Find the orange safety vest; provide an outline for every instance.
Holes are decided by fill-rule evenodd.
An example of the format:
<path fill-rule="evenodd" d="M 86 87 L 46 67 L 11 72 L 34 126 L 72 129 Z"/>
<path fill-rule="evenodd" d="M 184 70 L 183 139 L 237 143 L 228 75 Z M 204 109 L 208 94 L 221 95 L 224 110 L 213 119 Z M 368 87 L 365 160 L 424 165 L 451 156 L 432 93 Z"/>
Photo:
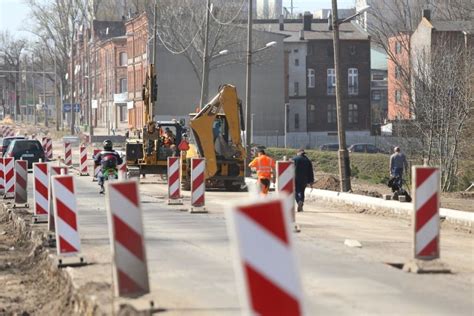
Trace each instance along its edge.
<path fill-rule="evenodd" d="M 265 155 L 261 155 L 261 156 L 255 158 L 249 165 L 251 168 L 255 168 L 257 171 L 257 175 L 258 179 L 266 178 L 267 179 L 271 179 L 272 173 L 272 169 L 275 168 L 275 163 L 273 159 Z"/>

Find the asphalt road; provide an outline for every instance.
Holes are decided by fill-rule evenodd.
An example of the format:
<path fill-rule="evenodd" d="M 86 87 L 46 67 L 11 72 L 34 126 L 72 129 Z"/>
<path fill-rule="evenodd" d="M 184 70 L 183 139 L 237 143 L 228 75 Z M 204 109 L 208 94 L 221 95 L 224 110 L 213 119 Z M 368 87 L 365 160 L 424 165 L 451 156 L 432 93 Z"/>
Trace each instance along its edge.
<path fill-rule="evenodd" d="M 442 258 L 454 272 L 453 274 L 423 275 L 408 274 L 385 263 L 404 263 L 411 257 L 411 228 L 407 220 L 361 214 L 315 203 L 307 206 L 305 212 L 297 215 L 297 220 L 302 226 L 302 232 L 295 236 L 297 254 L 305 299 L 307 315 L 474 315 L 474 247 L 472 235 L 451 230 L 443 231 L 442 248 Z M 171 314 L 231 315 L 241 313 L 238 297 L 225 221 L 224 210 L 231 205 L 248 199 L 248 193 L 208 192 L 206 197 L 209 214 L 192 214 L 183 211 L 187 207 L 166 205 L 166 187 L 158 179 L 149 177 L 140 187 L 145 229 L 149 274 L 152 293 L 147 298 L 153 298 L 158 306 L 167 310 Z M 77 285 L 87 289 L 106 305 L 111 303 L 108 286 L 111 282 L 110 250 L 104 196 L 98 195 L 99 187 L 88 177 L 76 176 L 76 183 L 83 254 L 87 261 L 95 264 L 81 268 L 68 269 Z M 348 248 L 343 244 L 346 238 L 360 240 L 363 248 Z M 190 200 L 185 197 L 185 206 Z"/>

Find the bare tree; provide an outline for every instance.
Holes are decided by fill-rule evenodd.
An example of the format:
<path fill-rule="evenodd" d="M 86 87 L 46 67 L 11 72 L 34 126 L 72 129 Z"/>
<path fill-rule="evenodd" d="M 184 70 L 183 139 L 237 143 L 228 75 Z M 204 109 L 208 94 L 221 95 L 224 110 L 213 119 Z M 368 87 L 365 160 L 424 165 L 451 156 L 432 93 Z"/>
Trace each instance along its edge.
<path fill-rule="evenodd" d="M 472 99 L 474 78 L 473 73 L 474 69 L 471 51 L 465 47 L 464 42 L 452 34 L 448 34 L 437 39 L 437 45 L 430 51 L 417 51 L 413 63 L 412 81 L 413 97 L 411 104 L 414 119 L 410 123 L 423 141 L 424 156 L 430 164 L 440 165 L 442 190 L 448 191 L 453 189 L 457 179 L 461 148 L 465 144 L 472 144 L 472 140 L 463 138 L 467 120 L 471 114 L 473 103 Z"/>
<path fill-rule="evenodd" d="M 4 73 L 6 82 L 9 86 L 14 88 L 15 94 L 15 104 L 17 108 L 16 110 L 19 114 L 20 96 L 20 89 L 19 85 L 20 79 L 20 70 L 21 56 L 26 46 L 26 41 L 22 39 L 17 39 L 12 36 L 8 31 L 0 32 L 0 51 L 3 55 L 2 57 L 4 61 L 6 70 L 15 71 L 15 73 Z M 5 114 L 5 108 L 4 111 Z"/>

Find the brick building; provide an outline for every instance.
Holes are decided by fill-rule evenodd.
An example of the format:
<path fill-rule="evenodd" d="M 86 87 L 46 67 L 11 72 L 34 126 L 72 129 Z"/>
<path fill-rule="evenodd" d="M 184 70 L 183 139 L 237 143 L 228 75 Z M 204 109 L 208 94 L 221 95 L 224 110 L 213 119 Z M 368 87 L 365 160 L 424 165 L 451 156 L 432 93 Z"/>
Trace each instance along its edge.
<path fill-rule="evenodd" d="M 388 120 L 405 120 L 410 119 L 411 115 L 410 110 L 410 84 L 409 86 L 411 69 L 410 60 L 410 35 L 405 33 L 401 33 L 389 38 L 388 78 Z"/>
<path fill-rule="evenodd" d="M 145 13 L 143 13 L 127 21 L 125 24 L 127 40 L 127 49 L 128 61 L 127 66 L 128 88 L 128 128 L 141 129 L 144 125 L 144 102 L 142 98 L 142 88 L 145 81 L 147 68 L 149 64 L 148 47 L 148 42 L 150 30 L 149 16 Z"/>

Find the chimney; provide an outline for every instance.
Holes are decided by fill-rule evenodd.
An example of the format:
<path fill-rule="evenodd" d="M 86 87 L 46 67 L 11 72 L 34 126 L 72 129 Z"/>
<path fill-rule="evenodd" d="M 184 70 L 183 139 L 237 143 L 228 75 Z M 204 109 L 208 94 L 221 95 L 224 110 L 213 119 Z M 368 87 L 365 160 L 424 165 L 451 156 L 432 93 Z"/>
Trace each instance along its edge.
<path fill-rule="evenodd" d="M 304 40 L 305 39 L 304 34 L 304 30 L 300 30 L 300 40 Z"/>
<path fill-rule="evenodd" d="M 311 31 L 311 25 L 313 17 L 313 16 L 310 12 L 306 11 L 303 16 L 303 30 L 306 31 Z"/>
<path fill-rule="evenodd" d="M 279 20 L 279 30 L 282 31 L 284 30 L 284 16 L 282 15 L 280 15 Z"/>
<path fill-rule="evenodd" d="M 422 14 L 422 16 L 428 20 L 429 21 L 431 21 L 431 11 L 428 9 L 423 9 Z"/>

